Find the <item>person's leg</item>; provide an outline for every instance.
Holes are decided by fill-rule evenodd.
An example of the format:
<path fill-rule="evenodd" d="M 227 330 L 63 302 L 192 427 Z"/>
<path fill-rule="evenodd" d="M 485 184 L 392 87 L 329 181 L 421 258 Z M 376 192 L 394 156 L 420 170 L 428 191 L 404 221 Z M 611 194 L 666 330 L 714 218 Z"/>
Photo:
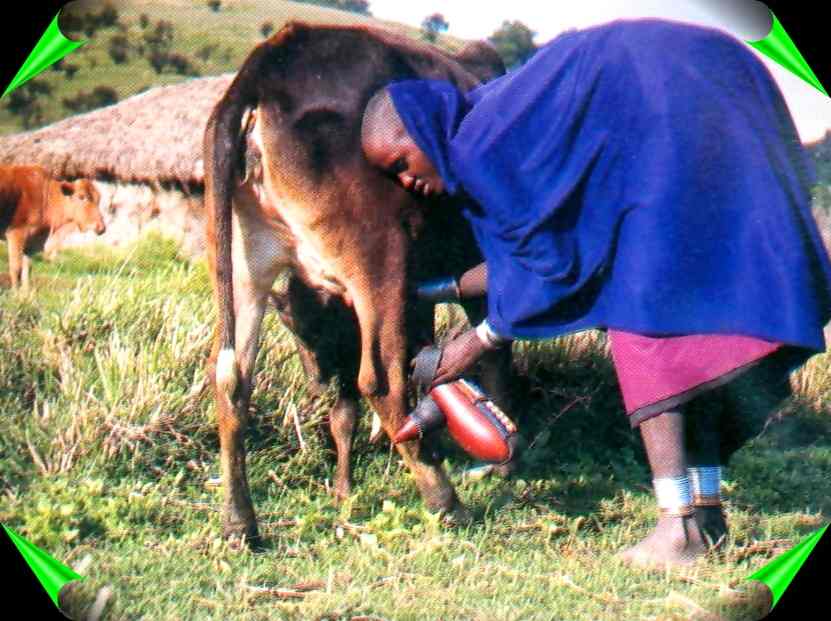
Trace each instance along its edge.
<path fill-rule="evenodd" d="M 718 547 L 729 533 L 721 501 L 721 484 L 723 465 L 720 457 L 721 437 L 720 427 L 722 420 L 725 396 L 723 389 L 717 389 L 692 401 L 685 409 L 685 433 L 688 461 L 688 471 L 697 523 L 709 547 Z"/>
<path fill-rule="evenodd" d="M 640 565 L 669 565 L 688 564 L 706 551 L 706 545 L 696 521 L 688 475 L 684 436 L 684 416 L 679 412 L 666 412 L 641 423 L 640 428 L 653 478 L 653 484 L 660 513 L 656 527 L 643 541 L 623 552 L 621 556 L 625 561 Z"/>

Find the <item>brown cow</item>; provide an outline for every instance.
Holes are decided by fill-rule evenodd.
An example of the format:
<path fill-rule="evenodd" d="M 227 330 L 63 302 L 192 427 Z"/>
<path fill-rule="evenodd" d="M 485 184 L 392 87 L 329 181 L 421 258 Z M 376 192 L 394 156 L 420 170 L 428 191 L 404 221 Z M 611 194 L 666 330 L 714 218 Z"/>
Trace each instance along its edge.
<path fill-rule="evenodd" d="M 343 341 L 332 346 L 339 351 L 357 347 L 353 382 L 379 413 L 388 436 L 400 427 L 406 415 L 406 360 L 415 331 L 412 311 L 405 302 L 408 278 L 424 272 L 423 261 L 413 259 L 413 241 L 423 230 L 425 199 L 414 197 L 368 164 L 360 147 L 360 125 L 365 104 L 377 89 L 393 80 L 419 77 L 449 80 L 464 91 L 476 86 L 480 79 L 455 58 L 399 35 L 363 27 L 319 26 L 291 23 L 252 52 L 208 120 L 204 150 L 208 256 L 218 314 L 209 368 L 216 390 L 224 496 L 223 519 L 225 534 L 257 539 L 257 525 L 246 478 L 244 437 L 262 317 L 276 277 L 283 269 L 295 270 L 289 295 L 293 309 L 287 320 L 305 315 L 304 306 L 321 309 L 331 317 L 357 317 L 358 323 L 343 320 Z M 456 514 L 464 511 L 435 454 L 418 441 L 397 446 L 429 508 Z M 332 426 L 336 441 L 351 436 L 355 395 L 348 395 L 333 412 Z M 339 444 L 339 480 L 343 482 L 342 456 L 349 444 Z M 441 251 L 432 253 L 433 263 L 445 256 Z M 303 359 L 307 370 L 320 361 Z M 259 153 L 261 172 L 251 163 Z M 436 213 L 456 212 L 438 207 Z"/>
<path fill-rule="evenodd" d="M 30 261 L 25 252 L 41 247 L 46 238 L 63 225 L 73 223 L 82 231 L 94 230 L 99 235 L 105 231 L 105 226 L 98 208 L 100 195 L 90 180 L 80 179 L 74 182 L 54 180 L 44 168 L 37 166 L 1 166 L 0 171 L 0 232 L 5 232 L 8 248 L 9 269 L 12 288 L 22 285 L 23 290 L 29 289 Z"/>

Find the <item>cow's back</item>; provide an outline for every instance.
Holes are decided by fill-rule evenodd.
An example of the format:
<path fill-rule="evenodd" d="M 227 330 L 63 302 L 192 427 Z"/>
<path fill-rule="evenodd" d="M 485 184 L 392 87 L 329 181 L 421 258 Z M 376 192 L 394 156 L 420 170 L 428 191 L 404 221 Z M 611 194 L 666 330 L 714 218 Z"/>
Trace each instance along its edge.
<path fill-rule="evenodd" d="M 40 214 L 32 214 L 33 210 L 43 210 L 43 197 L 49 181 L 49 177 L 45 170 L 38 166 L 0 166 L 0 234 L 4 233 L 10 227 L 34 219 L 40 220 Z"/>

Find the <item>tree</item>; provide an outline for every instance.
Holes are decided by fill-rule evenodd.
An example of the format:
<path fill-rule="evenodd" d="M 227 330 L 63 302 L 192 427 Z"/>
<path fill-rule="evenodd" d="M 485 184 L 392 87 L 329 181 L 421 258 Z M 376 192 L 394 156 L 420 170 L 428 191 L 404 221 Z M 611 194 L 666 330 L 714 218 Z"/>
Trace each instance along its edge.
<path fill-rule="evenodd" d="M 334 8 L 340 10 L 352 12 L 364 15 L 370 15 L 368 0 L 298 0 L 299 2 Z"/>
<path fill-rule="evenodd" d="M 502 22 L 502 26 L 489 37 L 490 42 L 494 45 L 502 58 L 507 68 L 513 68 L 526 62 L 535 52 L 537 47 L 532 40 L 536 34 L 520 21 L 506 21 Z"/>
<path fill-rule="evenodd" d="M 441 13 L 435 13 L 423 19 L 422 26 L 422 37 L 430 42 L 434 42 L 437 40 L 439 33 L 448 31 L 449 25 Z"/>
<path fill-rule="evenodd" d="M 221 0 L 208 0 L 207 4 L 214 12 L 218 12 L 220 10 L 221 6 Z"/>
<path fill-rule="evenodd" d="M 274 26 L 272 22 L 268 21 L 261 24 L 260 31 L 263 37 L 267 37 L 274 31 Z"/>
<path fill-rule="evenodd" d="M 336 8 L 346 11 L 352 12 L 365 15 L 369 15 L 369 2 L 366 0 L 338 0 L 335 4 Z"/>

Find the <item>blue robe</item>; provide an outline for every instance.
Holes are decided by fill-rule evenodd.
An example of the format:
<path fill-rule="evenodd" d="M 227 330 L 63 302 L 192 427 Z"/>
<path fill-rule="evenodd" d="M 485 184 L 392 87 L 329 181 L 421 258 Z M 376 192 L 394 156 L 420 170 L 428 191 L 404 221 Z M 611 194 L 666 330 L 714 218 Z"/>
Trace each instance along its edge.
<path fill-rule="evenodd" d="M 652 336 L 735 333 L 824 351 L 823 327 L 831 317 L 831 267 L 811 212 L 810 186 L 814 183 L 814 166 L 802 146 L 785 103 L 769 72 L 745 45 L 719 31 L 660 20 L 621 21 L 561 35 L 543 47 L 522 67 L 464 95 L 447 82 L 414 80 L 391 84 L 388 90 L 408 132 L 435 165 L 450 193 L 471 198 L 466 213 L 488 265 L 488 321 L 497 333 L 517 338 L 546 338 L 593 327 L 612 328 Z"/>

